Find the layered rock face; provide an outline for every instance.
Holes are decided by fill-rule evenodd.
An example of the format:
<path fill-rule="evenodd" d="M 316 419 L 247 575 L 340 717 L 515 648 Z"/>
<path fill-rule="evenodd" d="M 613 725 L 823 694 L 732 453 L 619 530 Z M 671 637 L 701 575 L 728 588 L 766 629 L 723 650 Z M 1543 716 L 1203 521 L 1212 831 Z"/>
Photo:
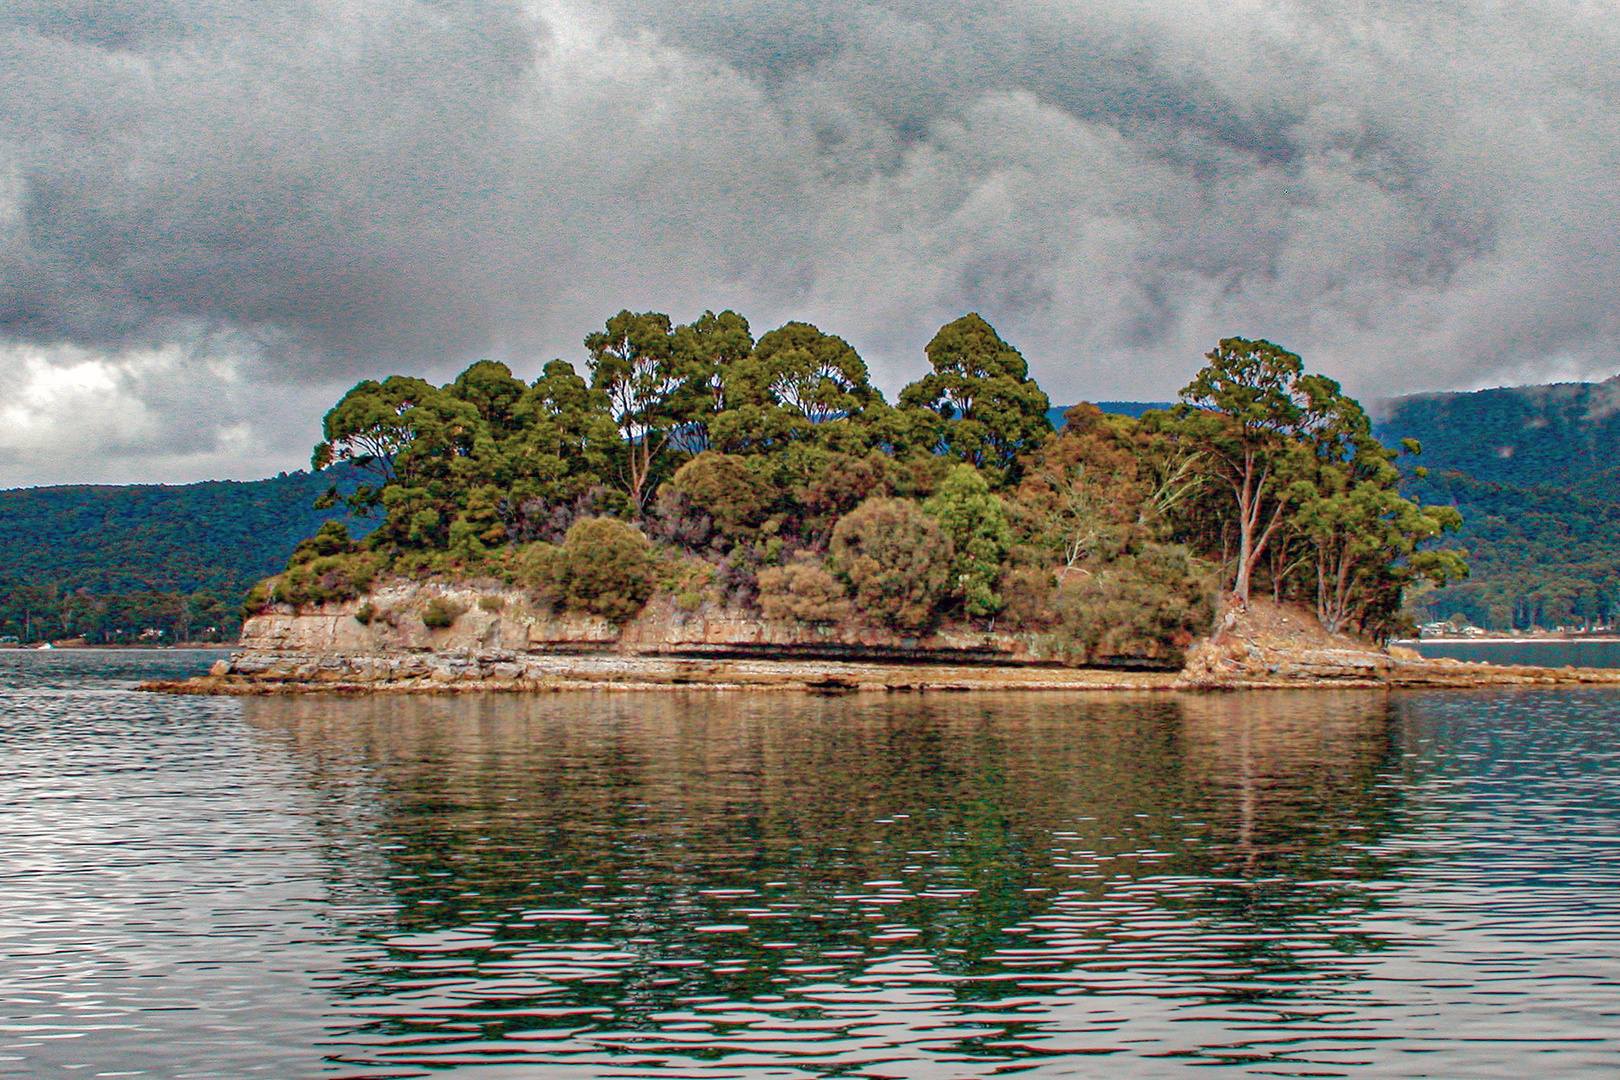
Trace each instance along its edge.
<path fill-rule="evenodd" d="M 826 627 L 764 620 L 738 612 L 684 612 L 662 599 L 622 628 L 597 618 L 538 609 L 520 589 L 396 581 L 357 601 L 310 610 L 270 609 L 247 620 L 242 650 L 200 679 L 149 688 L 190 693 L 394 692 L 698 687 L 811 691 L 1042 689 L 1210 690 L 1274 687 L 1461 687 L 1604 683 L 1620 685 L 1620 671 L 1510 667 L 1425 660 L 1409 650 L 1388 650 L 1324 631 L 1308 612 L 1255 600 L 1247 611 L 1224 613 L 1211 637 L 1195 644 L 1180 672 L 1123 664 L 1088 669 L 1068 668 L 1042 654 L 1035 640 L 1004 633 L 946 630 L 914 639 L 873 627 Z"/>
<path fill-rule="evenodd" d="M 918 638 L 867 626 L 818 626 L 764 619 L 735 611 L 683 612 L 667 599 L 656 600 L 636 619 L 619 628 L 603 619 L 575 613 L 556 613 L 535 606 L 521 589 L 395 582 L 355 601 L 298 610 L 276 606 L 245 621 L 241 645 L 250 653 L 390 654 L 430 652 L 452 655 L 510 652 L 684 656 L 759 656 L 969 663 L 1039 663 L 1044 661 L 1021 636 L 947 628 Z M 434 629 L 424 618 L 435 601 L 457 612 L 450 626 Z"/>

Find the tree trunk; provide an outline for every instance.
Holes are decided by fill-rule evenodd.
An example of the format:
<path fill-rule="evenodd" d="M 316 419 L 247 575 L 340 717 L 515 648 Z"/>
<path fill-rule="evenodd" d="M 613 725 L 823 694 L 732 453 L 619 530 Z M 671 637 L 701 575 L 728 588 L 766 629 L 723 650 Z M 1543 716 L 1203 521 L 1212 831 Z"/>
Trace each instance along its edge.
<path fill-rule="evenodd" d="M 1245 454 L 1242 481 L 1232 485 L 1238 504 L 1239 554 L 1231 600 L 1239 607 L 1246 609 L 1250 598 L 1254 570 L 1266 550 L 1268 543 L 1282 522 L 1283 506 L 1279 503 L 1264 528 L 1260 528 L 1263 505 L 1262 493 L 1270 468 L 1262 468 L 1256 471 L 1253 451 Z"/>

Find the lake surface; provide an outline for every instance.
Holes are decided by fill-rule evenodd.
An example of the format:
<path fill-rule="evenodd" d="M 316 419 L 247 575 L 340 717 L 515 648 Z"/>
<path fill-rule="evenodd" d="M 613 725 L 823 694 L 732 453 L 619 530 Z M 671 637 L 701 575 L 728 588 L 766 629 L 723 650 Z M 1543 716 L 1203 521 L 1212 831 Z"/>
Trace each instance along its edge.
<path fill-rule="evenodd" d="M 1431 640 L 1401 642 L 1427 658 L 1450 658 L 1467 661 L 1557 667 L 1568 665 L 1577 667 L 1620 668 L 1620 640 L 1582 639 L 1470 640 Z"/>
<path fill-rule="evenodd" d="M 680 693 L 323 700 L 171 698 L 134 693 L 133 679 L 204 669 L 209 653 L 0 653 L 0 1037 L 0 1076 L 414 1077 L 451 1069 L 471 1077 L 1094 1077 L 1229 1076 L 1494 1077 L 1620 1075 L 1620 692 L 1261 693 L 1190 696 L 1025 694 L 827 697 Z"/>

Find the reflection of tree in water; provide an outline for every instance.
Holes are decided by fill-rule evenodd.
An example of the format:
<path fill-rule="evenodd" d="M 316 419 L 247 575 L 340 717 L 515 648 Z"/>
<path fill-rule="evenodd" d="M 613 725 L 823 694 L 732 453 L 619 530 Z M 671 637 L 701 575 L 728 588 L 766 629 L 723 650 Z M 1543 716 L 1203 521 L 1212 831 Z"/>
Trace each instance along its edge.
<path fill-rule="evenodd" d="M 1395 856 L 1378 847 L 1400 823 L 1404 786 L 1389 782 L 1402 767 L 1396 710 L 1384 694 L 1309 692 L 1193 696 L 1182 703 L 1183 723 L 1178 755 L 1183 770 L 1180 803 L 1208 824 L 1209 843 L 1195 850 L 1208 884 L 1195 893 L 1167 897 L 1165 902 L 1232 940 L 1232 960 L 1267 975 L 1325 967 L 1293 944 L 1308 929 L 1331 935 L 1336 951 L 1351 954 L 1384 944 L 1360 927 L 1361 917 L 1377 905 L 1377 893 L 1366 882 L 1386 882 L 1400 873 Z"/>
<path fill-rule="evenodd" d="M 370 841 L 332 847 L 339 877 L 381 857 L 393 905 L 365 936 L 387 948 L 388 961 L 360 969 L 347 992 L 360 999 L 455 977 L 480 980 L 473 1000 L 393 1014 L 374 1030 L 402 1035 L 445 1028 L 447 1015 L 489 1037 L 555 1023 L 554 1010 L 600 1010 L 621 1028 L 653 1023 L 679 1002 L 704 995 L 736 1001 L 869 977 L 885 963 L 919 965 L 957 1000 L 994 1001 L 1020 993 L 1068 991 L 1146 956 L 1162 969 L 1221 970 L 1223 987 L 1253 974 L 1306 970 L 1375 942 L 1354 937 L 1355 914 L 1371 901 L 1356 880 L 1389 871 L 1362 850 L 1391 826 L 1396 795 L 1377 781 L 1399 758 L 1379 695 L 1246 695 L 1195 697 L 1008 695 L 817 698 L 702 694 L 464 698 L 264 699 L 247 703 L 251 722 L 292 742 L 336 834 L 362 823 Z M 344 806 L 344 788 L 375 807 Z"/>

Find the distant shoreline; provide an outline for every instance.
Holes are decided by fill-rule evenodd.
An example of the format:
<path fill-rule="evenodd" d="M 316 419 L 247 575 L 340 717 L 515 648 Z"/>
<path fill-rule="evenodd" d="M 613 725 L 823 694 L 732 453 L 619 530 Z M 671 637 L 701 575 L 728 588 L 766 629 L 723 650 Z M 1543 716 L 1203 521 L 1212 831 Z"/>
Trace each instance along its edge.
<path fill-rule="evenodd" d="M 43 651 L 170 651 L 238 650 L 243 647 L 240 642 L 204 643 L 183 643 L 164 645 L 138 644 L 60 644 L 52 642 L 47 649 L 43 644 L 0 644 L 0 651 L 38 652 Z"/>
<path fill-rule="evenodd" d="M 1389 644 L 1411 648 L 1439 644 L 1534 644 L 1538 643 L 1565 644 L 1588 642 L 1597 643 L 1620 643 L 1620 636 L 1550 636 L 1516 637 L 1489 635 L 1483 636 L 1426 638 L 1414 639 L 1394 639 Z"/>

